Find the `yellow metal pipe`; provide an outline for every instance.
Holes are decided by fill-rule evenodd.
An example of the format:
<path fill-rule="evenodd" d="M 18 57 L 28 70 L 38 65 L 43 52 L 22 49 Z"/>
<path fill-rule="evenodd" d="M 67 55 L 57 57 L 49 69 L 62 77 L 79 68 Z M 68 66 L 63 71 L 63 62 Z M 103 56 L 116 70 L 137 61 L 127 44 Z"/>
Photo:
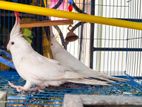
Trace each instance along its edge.
<path fill-rule="evenodd" d="M 109 18 L 99 17 L 101 16 L 95 16 L 84 14 L 77 13 L 73 12 L 61 11 L 63 10 L 50 9 L 42 7 L 35 6 L 22 4 L 10 2 L 4 1 L 0 1 L 0 9 L 15 11 L 27 13 L 32 14 L 47 16 L 51 16 L 55 17 L 66 18 L 74 20 L 78 20 L 84 22 L 95 23 L 109 25 L 121 27 L 129 28 L 133 29 L 142 30 L 142 24 L 137 22 L 133 22 L 121 20 Z"/>

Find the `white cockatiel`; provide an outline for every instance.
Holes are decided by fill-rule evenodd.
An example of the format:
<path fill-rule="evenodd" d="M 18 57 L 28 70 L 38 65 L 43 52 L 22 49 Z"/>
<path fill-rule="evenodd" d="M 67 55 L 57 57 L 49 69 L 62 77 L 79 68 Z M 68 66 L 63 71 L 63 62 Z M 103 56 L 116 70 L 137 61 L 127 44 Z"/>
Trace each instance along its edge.
<path fill-rule="evenodd" d="M 16 88 L 17 91 L 27 91 L 31 89 L 32 89 L 32 85 L 36 85 L 39 89 L 42 88 L 44 88 L 50 85 L 53 86 L 58 86 L 66 82 L 80 83 L 84 84 L 99 85 L 106 85 L 111 81 L 107 81 L 99 79 L 89 78 L 92 77 L 87 75 L 76 71 L 78 69 L 72 69 L 65 65 L 55 60 L 51 59 L 49 59 L 41 55 L 32 49 L 31 45 L 23 38 L 21 33 L 20 30 L 20 25 L 18 19 L 17 21 L 16 19 L 15 24 L 10 34 L 10 39 L 8 45 L 7 44 L 7 49 L 10 50 L 10 51 L 12 55 L 12 59 L 14 63 L 16 69 L 19 74 L 26 82 L 24 86 L 17 86 L 9 82 L 9 85 L 14 88 Z M 80 68 L 85 67 L 83 66 L 78 66 L 78 63 L 73 66 L 77 66 Z M 66 60 L 70 60 L 70 58 L 66 58 L 68 59 L 63 59 Z"/>
<path fill-rule="evenodd" d="M 120 78 L 115 78 L 102 73 L 97 71 L 95 71 L 91 69 L 85 65 L 73 56 L 68 52 L 58 43 L 56 39 L 53 35 L 52 33 L 51 40 L 51 47 L 53 58 L 58 61 L 63 65 L 64 65 L 69 68 L 77 72 L 78 73 L 85 75 L 89 77 L 91 77 L 105 80 L 110 81 L 108 80 L 117 81 L 124 81 L 124 79 Z"/>

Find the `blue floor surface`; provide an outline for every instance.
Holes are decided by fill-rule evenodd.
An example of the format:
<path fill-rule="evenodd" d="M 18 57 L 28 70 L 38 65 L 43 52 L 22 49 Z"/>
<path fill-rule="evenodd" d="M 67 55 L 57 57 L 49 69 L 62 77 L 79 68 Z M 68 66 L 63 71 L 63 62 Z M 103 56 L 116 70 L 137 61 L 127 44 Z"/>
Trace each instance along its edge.
<path fill-rule="evenodd" d="M 98 95 L 116 95 L 135 96 L 142 96 L 142 88 L 140 84 L 136 82 L 129 78 L 130 80 L 131 81 L 115 84 L 114 84 L 111 86 L 96 86 L 77 84 L 67 83 L 62 85 L 59 87 L 50 87 L 46 88 L 43 92 L 34 92 L 24 93 L 20 93 L 8 86 L 8 81 L 10 81 L 15 84 L 18 85 L 24 85 L 25 81 L 19 77 L 19 75 L 14 71 L 2 71 L 4 72 L 0 72 L 0 90 L 3 90 L 8 92 L 7 107 L 17 106 L 18 107 L 23 107 L 34 106 L 38 105 L 38 107 L 43 106 L 49 106 L 53 107 L 53 106 L 57 107 L 61 107 L 62 106 L 63 98 L 65 94 L 79 94 Z"/>

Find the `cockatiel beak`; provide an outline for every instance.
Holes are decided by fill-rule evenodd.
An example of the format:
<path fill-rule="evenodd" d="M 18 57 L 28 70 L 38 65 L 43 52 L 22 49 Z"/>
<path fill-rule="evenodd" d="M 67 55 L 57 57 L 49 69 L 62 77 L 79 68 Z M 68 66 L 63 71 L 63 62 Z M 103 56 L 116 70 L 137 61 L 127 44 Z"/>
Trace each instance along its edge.
<path fill-rule="evenodd" d="M 8 42 L 7 46 L 7 50 L 10 50 L 10 44 Z"/>

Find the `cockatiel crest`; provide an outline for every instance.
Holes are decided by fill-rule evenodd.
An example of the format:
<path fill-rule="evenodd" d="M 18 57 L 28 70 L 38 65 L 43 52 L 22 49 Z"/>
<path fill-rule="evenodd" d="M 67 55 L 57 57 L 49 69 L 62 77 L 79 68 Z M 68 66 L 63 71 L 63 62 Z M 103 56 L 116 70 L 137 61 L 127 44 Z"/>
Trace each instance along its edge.
<path fill-rule="evenodd" d="M 22 35 L 20 31 L 20 19 L 18 15 L 19 14 L 15 12 L 15 14 L 16 18 L 15 23 L 11 31 L 10 35 L 10 39 L 16 36 L 22 36 Z"/>
<path fill-rule="evenodd" d="M 15 23 L 10 33 L 10 39 L 7 45 L 7 49 L 10 50 L 12 49 L 10 48 L 13 48 L 12 50 L 16 50 L 14 49 L 15 47 L 17 50 L 21 50 L 21 53 L 23 49 L 26 49 L 21 47 L 28 46 L 23 44 L 27 44 L 27 42 L 29 46 L 29 43 L 21 36 L 23 36 L 21 32 L 20 31 L 20 20 L 17 15 L 16 18 Z"/>

